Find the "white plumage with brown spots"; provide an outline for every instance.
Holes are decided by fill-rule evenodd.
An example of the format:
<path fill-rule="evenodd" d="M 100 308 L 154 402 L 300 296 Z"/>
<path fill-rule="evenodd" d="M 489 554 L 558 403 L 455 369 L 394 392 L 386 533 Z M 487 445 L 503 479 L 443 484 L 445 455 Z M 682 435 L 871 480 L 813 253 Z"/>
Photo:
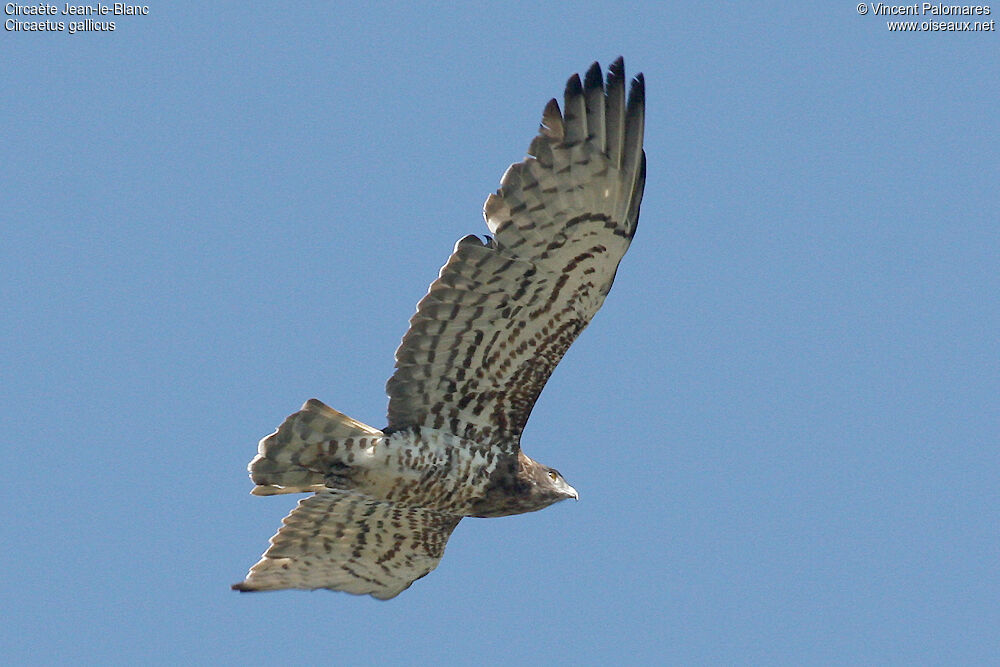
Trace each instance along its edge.
<path fill-rule="evenodd" d="M 256 495 L 311 492 L 285 520 L 262 558 L 234 588 L 243 591 L 328 588 L 387 600 L 436 567 L 451 533 L 463 517 L 493 517 L 535 511 L 578 494 L 556 470 L 531 460 L 520 448 L 521 433 L 535 403 L 554 368 L 603 303 L 636 229 L 645 179 L 643 143 L 645 96 L 642 74 L 633 79 L 627 97 L 623 62 L 620 58 L 610 65 L 606 81 L 596 62 L 582 79 L 574 74 L 566 85 L 563 110 L 554 99 L 546 105 L 538 134 L 529 146 L 529 157 L 506 170 L 499 190 L 487 198 L 483 211 L 492 237 L 463 237 L 418 307 L 396 355 L 396 370 L 388 382 L 388 425 L 381 430 L 362 424 L 312 398 L 262 442 L 249 468 Z"/>

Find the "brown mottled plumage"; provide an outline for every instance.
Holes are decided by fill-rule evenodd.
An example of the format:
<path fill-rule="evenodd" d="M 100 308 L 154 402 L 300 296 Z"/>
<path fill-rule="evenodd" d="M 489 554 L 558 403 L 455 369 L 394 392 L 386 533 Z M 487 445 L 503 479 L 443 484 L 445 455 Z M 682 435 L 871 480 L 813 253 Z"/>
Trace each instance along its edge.
<path fill-rule="evenodd" d="M 641 73 L 634 79 L 626 102 L 624 69 L 621 57 L 609 67 L 606 85 L 596 62 L 582 81 L 576 74 L 567 83 L 562 113 L 555 99 L 546 104 L 538 136 L 531 142 L 528 158 L 506 170 L 497 193 L 487 198 L 483 211 L 493 238 L 463 237 L 418 307 L 396 355 L 396 371 L 388 383 L 388 426 L 381 431 L 353 420 L 313 398 L 262 441 L 249 469 L 257 496 L 314 491 L 287 517 L 262 558 L 234 589 L 246 591 L 325 588 L 390 599 L 436 567 L 452 531 L 463 517 L 495 517 L 535 511 L 577 494 L 558 472 L 532 460 L 520 450 L 520 436 L 534 404 L 556 364 L 602 304 L 636 229 L 645 177 L 643 144 L 644 84 Z"/>

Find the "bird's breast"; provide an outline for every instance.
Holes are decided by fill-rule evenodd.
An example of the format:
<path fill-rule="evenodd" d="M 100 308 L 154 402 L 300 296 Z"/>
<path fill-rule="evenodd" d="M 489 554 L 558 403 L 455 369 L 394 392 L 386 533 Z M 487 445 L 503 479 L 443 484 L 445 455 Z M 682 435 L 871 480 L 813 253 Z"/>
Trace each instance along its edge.
<path fill-rule="evenodd" d="M 377 442 L 363 468 L 355 471 L 352 476 L 357 489 L 373 497 L 403 504 L 411 504 L 461 515 L 468 514 L 472 506 L 484 496 L 499 462 L 502 457 L 499 449 L 466 440 L 449 433 L 426 429 L 393 432 Z"/>

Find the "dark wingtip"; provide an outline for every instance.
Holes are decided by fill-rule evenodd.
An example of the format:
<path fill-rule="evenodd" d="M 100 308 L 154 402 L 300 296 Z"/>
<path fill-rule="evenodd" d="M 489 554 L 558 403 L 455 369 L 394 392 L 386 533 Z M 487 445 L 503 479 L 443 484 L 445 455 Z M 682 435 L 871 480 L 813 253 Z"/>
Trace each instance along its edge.
<path fill-rule="evenodd" d="M 644 77 L 642 73 L 638 73 L 632 80 L 629 93 L 629 103 L 632 104 L 632 99 L 636 99 L 636 104 L 643 104 L 645 100 L 645 88 Z"/>
<path fill-rule="evenodd" d="M 591 90 L 597 88 L 603 89 L 603 74 L 600 66 L 598 62 L 593 62 L 587 72 L 584 81 L 584 88 L 587 90 Z"/>
<path fill-rule="evenodd" d="M 618 56 L 608 67 L 608 73 L 609 79 L 613 74 L 617 77 L 621 78 L 624 74 L 624 61 L 623 56 Z"/>
<path fill-rule="evenodd" d="M 565 97 L 568 99 L 582 94 L 583 88 L 579 75 L 575 73 L 567 80 L 565 91 Z"/>
<path fill-rule="evenodd" d="M 459 239 L 455 246 L 455 250 L 461 247 L 472 246 L 477 247 L 481 247 L 485 244 L 478 236 L 469 234 Z"/>
<path fill-rule="evenodd" d="M 563 120 L 559 104 L 557 100 L 553 97 L 546 105 L 543 111 L 542 122 L 540 128 L 540 134 L 550 139 L 561 141 L 564 135 Z"/>

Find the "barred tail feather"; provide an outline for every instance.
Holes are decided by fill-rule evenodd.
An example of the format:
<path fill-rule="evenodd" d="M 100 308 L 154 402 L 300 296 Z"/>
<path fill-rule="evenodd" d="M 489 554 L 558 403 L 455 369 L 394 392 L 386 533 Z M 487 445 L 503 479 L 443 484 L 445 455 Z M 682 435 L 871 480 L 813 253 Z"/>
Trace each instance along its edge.
<path fill-rule="evenodd" d="M 311 399 L 303 405 L 301 410 L 289 416 L 275 432 L 260 441 L 257 455 L 247 467 L 251 478 L 256 485 L 252 493 L 260 496 L 325 490 L 326 477 L 337 463 L 336 452 L 366 447 L 375 439 L 382 437 L 382 432 L 355 420 L 329 407 L 317 399 Z"/>

